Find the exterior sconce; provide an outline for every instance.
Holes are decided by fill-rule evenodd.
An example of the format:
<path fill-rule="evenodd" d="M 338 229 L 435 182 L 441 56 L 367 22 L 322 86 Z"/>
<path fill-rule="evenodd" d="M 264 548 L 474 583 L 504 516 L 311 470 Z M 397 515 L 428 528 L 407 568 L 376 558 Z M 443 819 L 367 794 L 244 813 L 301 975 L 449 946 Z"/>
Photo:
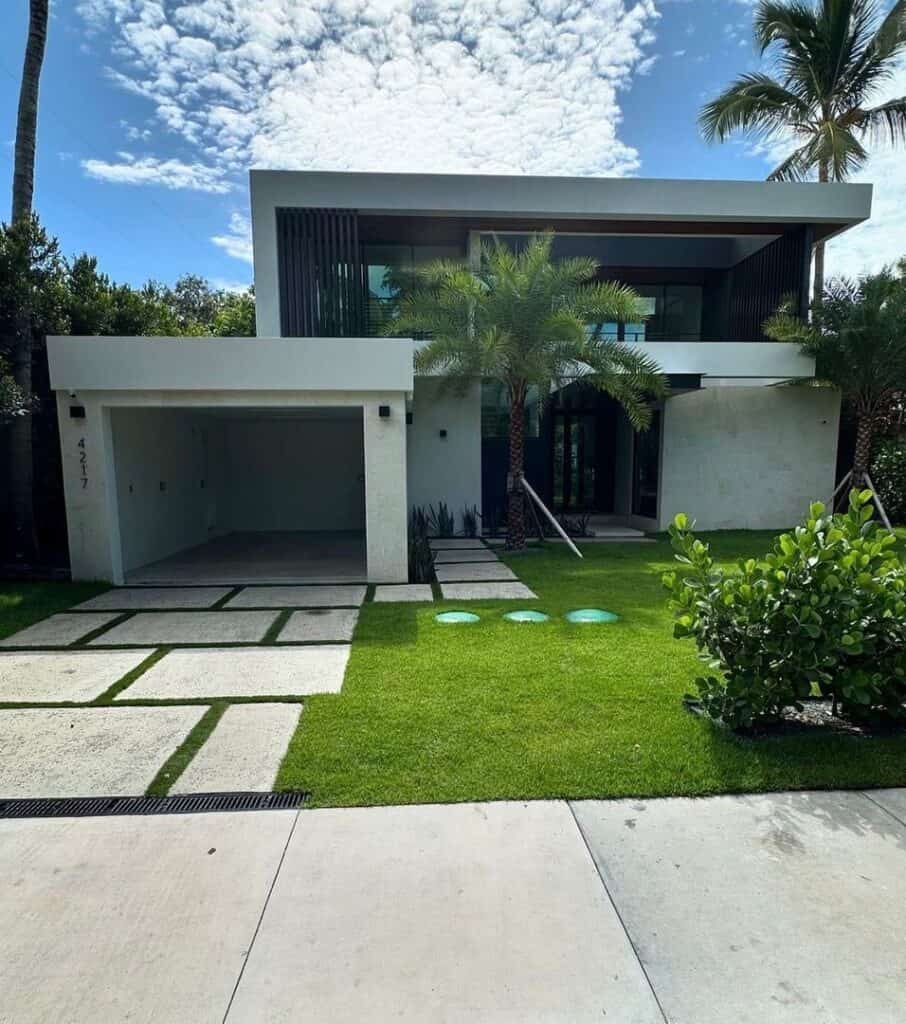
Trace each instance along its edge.
<path fill-rule="evenodd" d="M 391 414 L 391 409 L 389 405 L 380 405 L 378 411 L 379 417 L 383 419 L 384 418 L 389 418 Z"/>

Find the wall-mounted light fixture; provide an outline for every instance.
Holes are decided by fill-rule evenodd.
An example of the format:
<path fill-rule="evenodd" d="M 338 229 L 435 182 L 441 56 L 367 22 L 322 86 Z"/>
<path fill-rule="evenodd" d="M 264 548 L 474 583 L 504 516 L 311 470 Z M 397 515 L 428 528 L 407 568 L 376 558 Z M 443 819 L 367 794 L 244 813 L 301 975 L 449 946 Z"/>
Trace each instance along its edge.
<path fill-rule="evenodd" d="M 448 433 L 446 429 L 441 429 L 439 432 L 439 437 L 442 439 L 446 439 Z"/>
<path fill-rule="evenodd" d="M 410 426 L 413 422 L 413 413 L 411 412 L 407 412 L 406 415 L 406 424 Z"/>
<path fill-rule="evenodd" d="M 388 405 L 380 405 L 378 410 L 379 418 L 389 418 L 391 415 L 391 407 Z"/>
<path fill-rule="evenodd" d="M 86 419 L 86 411 L 84 406 L 80 405 L 74 405 L 69 407 L 69 412 L 70 418 L 77 419 Z"/>

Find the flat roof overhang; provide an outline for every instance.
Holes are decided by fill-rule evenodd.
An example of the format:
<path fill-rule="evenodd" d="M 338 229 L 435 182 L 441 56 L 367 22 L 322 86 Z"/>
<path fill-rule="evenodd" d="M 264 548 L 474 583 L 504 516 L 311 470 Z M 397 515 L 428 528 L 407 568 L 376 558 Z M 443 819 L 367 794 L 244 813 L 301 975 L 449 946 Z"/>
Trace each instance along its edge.
<path fill-rule="evenodd" d="M 785 225 L 806 223 L 829 225 L 829 233 L 865 221 L 871 214 L 872 188 L 870 184 L 619 178 L 363 173 L 254 170 L 250 172 L 253 213 L 256 218 L 269 209 L 283 206 L 353 208 L 363 215 L 383 214 L 440 217 L 511 218 L 527 223 L 540 221 L 630 222 L 725 223 Z"/>
<path fill-rule="evenodd" d="M 411 339 L 349 338 L 225 338 L 56 336 L 47 338 L 51 388 L 57 391 L 154 391 L 179 392 L 244 391 L 267 392 L 412 392 L 414 343 Z"/>

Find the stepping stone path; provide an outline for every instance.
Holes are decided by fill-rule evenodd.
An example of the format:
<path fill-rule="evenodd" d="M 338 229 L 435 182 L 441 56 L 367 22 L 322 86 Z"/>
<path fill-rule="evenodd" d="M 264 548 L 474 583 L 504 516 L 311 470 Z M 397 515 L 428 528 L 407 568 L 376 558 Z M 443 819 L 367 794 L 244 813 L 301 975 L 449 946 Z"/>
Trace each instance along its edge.
<path fill-rule="evenodd" d="M 50 652 L 0 653 L 0 702 L 88 702 L 98 697 L 149 657 L 148 650 L 104 652 L 89 650 Z"/>
<path fill-rule="evenodd" d="M 139 587 L 112 589 L 76 606 L 76 610 L 115 610 L 126 611 L 149 610 L 202 609 L 209 608 L 232 592 L 232 588 L 200 587 Z"/>
<path fill-rule="evenodd" d="M 147 670 L 130 686 L 117 695 L 120 700 L 165 700 L 219 698 L 243 698 L 259 696 L 302 696 L 317 693 L 340 693 L 350 649 L 347 645 L 323 645 L 300 648 L 282 649 L 266 647 L 180 649 L 171 651 Z"/>
<path fill-rule="evenodd" d="M 226 609 L 243 608 L 305 608 L 358 607 L 364 602 L 366 587 L 358 585 L 302 585 L 300 586 L 267 586 L 247 587 L 225 604 Z"/>
<path fill-rule="evenodd" d="M 173 771 L 172 793 L 270 790 L 301 715 L 303 699 L 312 694 L 341 695 L 353 635 L 368 589 L 359 583 L 313 585 L 126 587 L 104 592 L 68 612 L 53 615 L 0 642 L 0 700 L 0 704 L 73 704 L 83 707 L 0 708 L 0 797 L 42 797 L 142 795 L 214 701 L 229 702 L 227 710 L 179 776 Z M 531 600 L 537 596 L 478 538 L 433 539 L 436 577 L 447 600 Z M 380 584 L 373 588 L 374 603 L 433 602 L 431 584 Z M 116 695 L 101 706 L 87 706 L 116 686 Z M 260 698 L 256 703 L 229 703 Z"/>
<path fill-rule="evenodd" d="M 298 704 L 260 703 L 229 706 L 211 735 L 169 791 L 175 793 L 245 791 L 268 791 L 272 789 L 279 767 L 299 720 L 300 708 Z"/>
<path fill-rule="evenodd" d="M 184 740 L 206 711 L 205 706 L 147 707 L 52 709 L 12 709 L 0 711 L 0 795 L 6 798 L 136 795 L 145 791 L 164 762 Z"/>
<path fill-rule="evenodd" d="M 0 647 L 44 647 L 67 646 L 83 638 L 90 633 L 119 618 L 119 613 L 109 614 L 75 613 L 60 613 L 43 620 L 0 641 Z"/>
<path fill-rule="evenodd" d="M 304 642 L 351 642 L 359 611 L 352 609 L 330 609 L 321 611 L 297 611 L 292 613 L 287 623 L 279 633 L 277 639 L 277 643 Z"/>
<path fill-rule="evenodd" d="M 91 646 L 101 646 L 141 644 L 159 645 L 182 644 L 237 643 L 260 642 L 280 613 L 276 611 L 219 612 L 182 612 L 138 613 L 91 641 Z"/>

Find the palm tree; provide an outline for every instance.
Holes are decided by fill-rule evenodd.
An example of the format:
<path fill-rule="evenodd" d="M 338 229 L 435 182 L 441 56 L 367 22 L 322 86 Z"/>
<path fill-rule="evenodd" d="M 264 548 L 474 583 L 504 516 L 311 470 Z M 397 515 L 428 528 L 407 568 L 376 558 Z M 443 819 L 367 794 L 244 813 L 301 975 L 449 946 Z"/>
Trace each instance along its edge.
<path fill-rule="evenodd" d="M 524 493 L 522 488 L 526 399 L 533 385 L 543 397 L 569 379 L 581 376 L 620 402 L 635 430 L 646 429 L 651 420 L 650 399 L 665 393 L 665 381 L 655 361 L 631 348 L 601 338 L 602 325 L 609 322 L 637 322 L 646 319 L 637 294 L 622 284 L 596 282 L 598 264 L 590 257 L 551 261 L 552 234 L 534 236 L 518 254 L 503 244 L 483 247 L 480 268 L 474 271 L 462 263 L 439 261 L 418 271 L 410 288 L 402 293 L 397 314 L 384 328 L 385 333 L 425 336 L 429 339 L 415 357 L 419 373 L 438 372 L 459 390 L 477 378 L 488 377 L 503 381 L 507 389 L 510 405 L 507 549 L 522 549 L 525 544 Z"/>
<path fill-rule="evenodd" d="M 47 34 L 49 0 L 30 0 L 28 34 L 24 59 L 18 107 L 13 176 L 11 229 L 15 232 L 27 233 L 33 230 L 32 213 L 39 85 Z M 9 458 L 10 489 L 14 527 L 14 553 L 18 558 L 36 549 L 34 518 L 32 432 L 31 417 L 19 415 L 9 427 Z M 32 393 L 32 373 L 33 341 L 29 309 L 23 308 L 17 317 L 12 347 L 12 363 L 13 379 L 18 392 L 28 402 Z"/>
<path fill-rule="evenodd" d="M 870 466 L 873 442 L 880 421 L 906 387 L 906 263 L 904 259 L 896 272 L 890 269 L 853 281 L 842 279 L 830 282 L 820 302 L 813 303 L 811 320 L 802 320 L 788 307 L 783 308 L 765 324 L 765 332 L 775 340 L 798 343 L 805 354 L 816 358 L 816 377 L 839 388 L 858 420 L 853 468 L 853 487 L 863 487 Z"/>
<path fill-rule="evenodd" d="M 872 99 L 898 68 L 898 58 L 906 52 L 906 0 L 899 0 L 883 19 L 880 0 L 818 0 L 817 4 L 800 0 L 760 0 L 754 14 L 755 41 L 762 54 L 774 47 L 776 76 L 764 73 L 741 74 L 720 96 L 703 106 L 698 123 L 707 142 L 724 141 L 738 131 L 764 142 L 784 142 L 789 138 L 792 151 L 769 175 L 768 181 L 801 181 L 816 175 L 820 182 L 844 181 L 864 164 L 868 156 L 864 143 L 869 138 L 887 139 L 893 143 L 906 139 L 906 96 L 871 107 Z M 821 298 L 824 282 L 824 242 L 816 244 L 814 297 Z"/>

